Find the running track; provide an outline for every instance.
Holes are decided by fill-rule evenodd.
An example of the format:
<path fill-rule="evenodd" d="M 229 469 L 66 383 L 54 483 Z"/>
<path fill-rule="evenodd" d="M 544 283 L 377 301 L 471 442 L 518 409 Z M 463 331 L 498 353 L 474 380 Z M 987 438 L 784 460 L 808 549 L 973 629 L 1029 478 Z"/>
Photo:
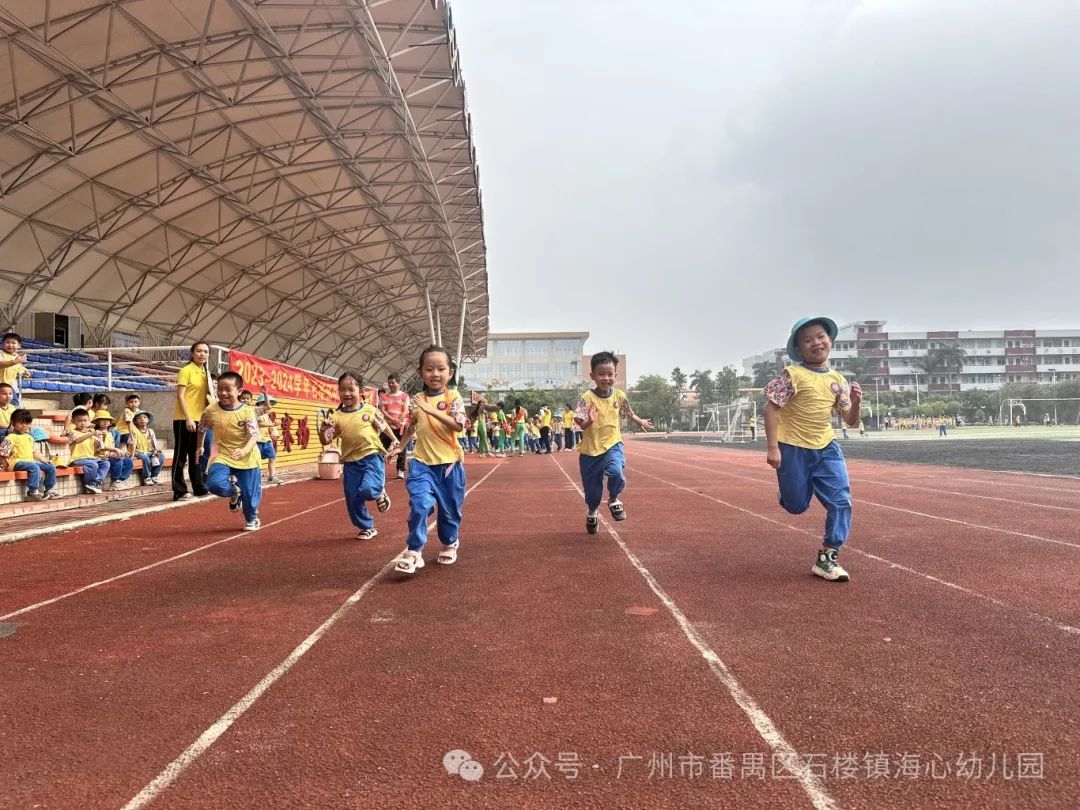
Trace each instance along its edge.
<path fill-rule="evenodd" d="M 269 491 L 260 533 L 239 534 L 239 520 L 220 501 L 0 547 L 0 807 L 718 807 L 1080 807 L 1080 481 L 853 461 L 855 532 L 844 558 L 852 583 L 827 584 L 808 574 L 824 514 L 817 505 L 799 518 L 780 511 L 764 454 L 629 442 L 628 521 L 585 536 L 574 455 L 468 462 L 470 493 L 460 562 L 451 568 L 432 564 L 404 581 L 386 567 L 401 547 L 406 503 L 400 482 L 389 483 L 395 503 L 372 543 L 353 542 L 337 482 L 311 482 Z M 446 774 L 441 759 L 451 749 L 466 749 L 486 770 L 477 783 Z"/>

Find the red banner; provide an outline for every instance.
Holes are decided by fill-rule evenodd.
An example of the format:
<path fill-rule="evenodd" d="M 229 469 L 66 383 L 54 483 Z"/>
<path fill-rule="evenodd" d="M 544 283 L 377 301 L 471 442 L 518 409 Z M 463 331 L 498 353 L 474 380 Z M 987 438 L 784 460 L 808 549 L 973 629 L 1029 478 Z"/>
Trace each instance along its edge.
<path fill-rule="evenodd" d="M 257 393 L 264 385 L 271 396 L 289 398 L 321 403 L 335 407 L 339 404 L 337 381 L 333 378 L 234 350 L 230 350 L 230 370 L 237 372 L 243 377 L 245 388 Z"/>

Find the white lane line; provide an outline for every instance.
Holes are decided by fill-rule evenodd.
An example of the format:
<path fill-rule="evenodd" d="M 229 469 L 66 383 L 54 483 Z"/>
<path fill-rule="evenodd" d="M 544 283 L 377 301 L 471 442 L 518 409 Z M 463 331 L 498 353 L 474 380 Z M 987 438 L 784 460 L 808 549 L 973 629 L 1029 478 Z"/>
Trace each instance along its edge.
<path fill-rule="evenodd" d="M 241 532 L 170 557 L 112 577 L 86 585 L 55 597 L 33 604 L 7 614 L 0 616 L 0 621 L 10 619 L 75 596 L 82 593 L 193 555 L 214 547 L 246 536 L 251 537 L 253 533 L 241 531 Z M 285 522 L 319 509 L 344 501 L 344 498 L 339 498 L 263 525 L 263 529 Z"/>
<path fill-rule="evenodd" d="M 136 810 L 145 807 L 166 789 L 245 713 L 249 708 L 293 667 L 342 617 L 369 592 L 383 575 L 392 570 L 398 553 L 354 593 L 328 618 L 246 694 L 221 716 L 135 796 L 124 806 L 123 810 Z M 502 465 L 496 465 L 466 492 L 466 496 L 477 488 Z M 429 531 L 437 521 L 431 521 L 428 526 Z"/>
<path fill-rule="evenodd" d="M 1080 544 L 1054 538 L 1007 529 L 1002 527 L 979 524 L 934 514 L 926 513 L 867 500 L 863 498 L 853 497 L 852 502 L 910 514 L 930 519 L 998 533 L 1053 544 L 1076 548 L 1080 548 Z M 775 484 L 774 479 L 728 472 L 709 467 L 709 472 L 729 477 L 737 478 L 763 484 Z M 662 456 L 652 456 L 645 454 L 638 454 L 642 457 L 667 463 L 690 467 L 700 472 L 702 468 L 700 464 L 690 464 Z M 860 479 L 855 479 L 857 484 Z"/>
<path fill-rule="evenodd" d="M 0 546 L 48 535 L 59 534 L 83 528 L 121 521 L 126 521 L 135 517 L 188 507 L 197 506 L 205 502 L 197 498 L 192 500 L 174 501 L 126 510 L 119 510 L 91 518 L 79 519 L 48 526 L 42 526 L 0 536 Z M 307 478 L 289 479 L 275 487 L 286 486 L 304 482 L 313 479 Z M 136 500 L 139 496 L 132 498 L 103 501 L 97 505 L 122 503 Z M 61 510 L 55 513 L 60 519 L 69 511 L 77 511 L 79 507 L 68 510 Z"/>
<path fill-rule="evenodd" d="M 951 490 L 947 490 L 934 487 L 906 484 L 894 481 L 883 481 L 867 478 L 860 475 L 857 480 L 860 484 L 867 484 L 910 489 L 934 493 L 986 500 L 1037 508 L 1075 512 L 1080 512 L 1080 508 L 1037 503 L 1029 501 Z"/>
<path fill-rule="evenodd" d="M 845 553 L 855 553 L 925 579 L 987 602 L 1001 608 L 1019 612 L 1044 624 L 1048 624 L 1058 630 L 1073 635 L 1080 635 L 1080 627 L 1075 627 L 1018 605 L 1007 602 L 949 581 L 859 549 L 854 547 L 845 547 Z M 673 487 L 709 500 L 772 524 L 819 539 L 816 533 L 775 519 L 723 500 L 634 468 L 635 472 Z"/>
<path fill-rule="evenodd" d="M 668 610 L 684 634 L 706 662 L 713 673 L 727 689 L 731 696 L 775 754 L 780 756 L 808 796 L 813 806 L 819 810 L 835 810 L 838 806 L 827 792 L 823 782 L 805 763 L 805 759 L 786 740 L 773 722 L 741 684 L 724 662 L 701 635 L 642 562 L 628 547 L 617 532 L 604 517 L 601 522 L 637 571 Z M 554 457 L 551 459 L 581 497 L 585 494 Z"/>

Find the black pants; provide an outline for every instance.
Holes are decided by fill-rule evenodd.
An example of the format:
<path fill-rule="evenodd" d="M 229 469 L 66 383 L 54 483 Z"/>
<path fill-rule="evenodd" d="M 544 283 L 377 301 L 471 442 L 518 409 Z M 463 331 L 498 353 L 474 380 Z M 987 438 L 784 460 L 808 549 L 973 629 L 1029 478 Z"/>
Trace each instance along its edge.
<path fill-rule="evenodd" d="M 192 491 L 197 497 L 207 494 L 204 478 L 199 463 L 198 432 L 187 431 L 185 420 L 173 420 L 174 436 L 174 451 L 172 473 L 172 484 L 174 500 L 178 499 L 188 491 L 184 476 L 184 467 L 187 466 Z"/>
<path fill-rule="evenodd" d="M 396 462 L 396 468 L 397 472 L 404 474 L 406 465 L 406 448 L 402 447 L 400 452 L 397 457 Z M 380 438 L 385 450 L 390 447 L 390 441 L 384 434 L 380 433 Z M 391 426 L 391 429 L 396 438 L 400 441 L 402 437 L 402 430 Z"/>
<path fill-rule="evenodd" d="M 552 447 L 551 428 L 548 426 L 540 426 L 540 437 L 542 446 L 545 452 L 549 455 L 552 451 Z"/>
<path fill-rule="evenodd" d="M 567 449 L 573 449 L 575 445 L 575 431 L 565 427 L 563 431 L 564 435 L 564 447 Z"/>

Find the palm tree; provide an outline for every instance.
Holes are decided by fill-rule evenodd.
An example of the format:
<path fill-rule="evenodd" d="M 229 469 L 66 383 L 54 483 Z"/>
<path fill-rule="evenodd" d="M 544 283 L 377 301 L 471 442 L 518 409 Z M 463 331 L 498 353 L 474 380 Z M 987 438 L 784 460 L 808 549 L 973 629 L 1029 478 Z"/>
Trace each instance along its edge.
<path fill-rule="evenodd" d="M 870 362 L 868 358 L 860 357 L 846 359 L 844 362 L 843 372 L 850 382 L 858 382 L 860 378 L 865 375 Z"/>
<path fill-rule="evenodd" d="M 940 350 L 936 348 L 929 348 L 925 356 L 913 358 L 910 364 L 913 368 L 922 373 L 926 376 L 929 390 L 929 383 L 931 376 L 942 367 L 942 361 L 939 352 Z M 917 377 L 916 378 L 916 388 L 918 388 Z"/>
<path fill-rule="evenodd" d="M 675 367 L 672 371 L 670 377 L 677 392 L 680 392 L 686 389 L 687 381 L 687 376 L 682 372 L 680 367 Z"/>
<path fill-rule="evenodd" d="M 783 370 L 783 364 L 774 359 L 763 361 L 753 364 L 753 380 L 752 385 L 756 387 L 764 387 L 772 380 L 780 375 Z"/>
<path fill-rule="evenodd" d="M 966 355 L 966 351 L 957 344 L 952 344 L 941 347 L 937 350 L 941 368 L 945 369 L 949 382 L 951 391 L 952 379 L 950 369 L 955 367 L 956 371 L 957 385 L 958 390 L 960 385 L 959 381 L 960 373 L 963 364 L 963 360 Z"/>
<path fill-rule="evenodd" d="M 690 389 L 696 391 L 699 397 L 699 413 L 701 413 L 704 406 L 712 402 L 713 389 L 714 385 L 711 370 L 700 371 L 696 369 L 690 376 Z"/>

